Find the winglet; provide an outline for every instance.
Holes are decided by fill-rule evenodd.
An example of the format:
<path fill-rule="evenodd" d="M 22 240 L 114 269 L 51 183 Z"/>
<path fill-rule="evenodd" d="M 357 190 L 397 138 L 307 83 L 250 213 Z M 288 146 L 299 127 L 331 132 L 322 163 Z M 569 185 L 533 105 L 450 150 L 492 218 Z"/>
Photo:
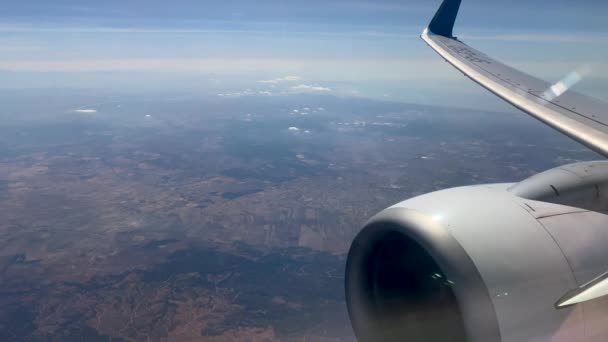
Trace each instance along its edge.
<path fill-rule="evenodd" d="M 428 30 L 434 34 L 444 36 L 450 38 L 454 38 L 452 34 L 456 18 L 461 4 L 461 0 L 444 0 L 440 7 L 433 18 L 428 27 Z"/>

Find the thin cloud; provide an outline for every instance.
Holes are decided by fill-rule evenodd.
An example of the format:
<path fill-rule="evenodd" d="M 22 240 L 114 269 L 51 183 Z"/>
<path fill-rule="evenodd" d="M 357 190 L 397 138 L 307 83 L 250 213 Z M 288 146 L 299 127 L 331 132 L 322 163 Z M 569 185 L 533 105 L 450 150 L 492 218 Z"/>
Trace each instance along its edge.
<path fill-rule="evenodd" d="M 165 28 L 159 28 L 129 27 L 87 26 L 49 26 L 30 24 L 4 24 L 0 26 L 0 32 L 5 33 L 147 33 L 152 34 L 165 33 L 186 34 L 190 33 L 197 34 L 220 34 L 224 33 L 233 34 L 268 34 L 272 31 L 250 30 L 233 30 L 184 28 L 183 29 Z"/>
<path fill-rule="evenodd" d="M 70 26 L 63 25 L 59 26 L 43 25 L 28 23 L 24 24 L 20 23 L 10 24 L 0 24 L 0 33 L 72 33 L 115 34 L 183 34 L 238 35 L 247 35 L 272 36 L 276 35 L 276 31 L 269 29 L 265 30 L 229 29 L 209 29 L 191 28 L 187 27 L 183 28 L 165 28 L 131 27 L 91 26 Z M 417 27 L 403 32 L 388 32 L 375 30 L 353 31 L 340 31 L 296 30 L 288 32 L 293 36 L 345 37 L 353 39 L 362 39 L 366 40 L 382 38 L 393 39 L 417 39 L 420 35 L 408 33 L 419 28 Z"/>
<path fill-rule="evenodd" d="M 433 59 L 345 59 L 239 58 L 228 59 L 212 58 L 189 59 L 157 58 L 125 58 L 123 59 L 76 59 L 54 60 L 43 59 L 33 60 L 10 59 L 0 60 L 0 70 L 20 72 L 72 72 L 139 71 L 193 73 L 208 73 L 230 75 L 257 74 L 263 72 L 283 71 L 287 74 L 296 71 L 304 72 L 307 78 L 312 79 L 322 77 L 330 77 L 336 80 L 348 81 L 359 80 L 408 80 L 442 78 L 448 77 L 455 78 L 456 73 L 447 73 L 437 67 L 442 65 L 440 61 Z M 295 86 L 291 91 L 299 91 L 314 90 L 305 85 Z M 421 69 L 430 71 L 423 75 L 416 71 Z M 355 75 L 352 70 L 358 70 Z M 321 92 L 323 87 L 317 87 Z M 268 84 L 272 87 L 276 84 Z"/>
<path fill-rule="evenodd" d="M 95 109 L 76 109 L 75 112 L 80 113 L 95 113 L 98 111 Z"/>
<path fill-rule="evenodd" d="M 290 131 L 297 132 L 301 130 L 297 127 L 293 126 L 292 126 L 287 129 Z"/>
<path fill-rule="evenodd" d="M 474 34 L 463 34 L 458 36 L 464 40 L 477 40 L 490 41 L 513 42 L 549 43 L 560 43 L 575 44 L 579 43 L 584 44 L 604 43 L 608 42 L 608 35 L 604 34 L 591 34 L 587 33 L 583 34 L 569 34 L 567 33 L 561 34 L 523 33 L 513 33 L 509 34 L 484 34 L 480 35 Z"/>
<path fill-rule="evenodd" d="M 26 52 L 29 52 L 38 51 L 42 49 L 41 47 L 36 45 L 20 44 L 8 43 L 4 42 L 0 42 L 0 53 Z"/>

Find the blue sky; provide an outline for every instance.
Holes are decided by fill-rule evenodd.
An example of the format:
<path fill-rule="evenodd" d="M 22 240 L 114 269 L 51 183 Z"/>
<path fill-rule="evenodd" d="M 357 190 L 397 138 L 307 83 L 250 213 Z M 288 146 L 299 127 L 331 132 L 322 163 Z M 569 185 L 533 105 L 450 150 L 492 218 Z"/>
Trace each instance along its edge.
<path fill-rule="evenodd" d="M 358 95 L 382 96 L 413 101 L 428 101 L 431 95 L 426 90 L 442 86 L 444 92 L 477 92 L 460 75 L 447 67 L 417 38 L 439 5 L 440 0 L 366 1 L 319 0 L 303 1 L 282 0 L 168 1 L 163 0 L 139 1 L 112 0 L 88 2 L 70 0 L 40 1 L 21 0 L 0 3 L 0 87 L 61 85 L 72 86 L 94 86 L 108 78 L 92 76 L 100 73 L 133 79 L 129 74 L 136 73 L 142 85 L 132 79 L 130 86 L 136 87 L 166 79 L 177 80 L 195 75 L 205 76 L 207 80 L 227 79 L 234 82 L 278 79 L 285 76 L 298 76 L 297 85 L 336 89 Z M 456 32 L 463 40 L 499 59 L 549 80 L 557 79 L 583 64 L 591 65 L 593 73 L 580 87 L 601 96 L 598 85 L 608 78 L 608 68 L 604 62 L 607 54 L 608 28 L 604 19 L 608 5 L 605 1 L 523 0 L 499 1 L 464 0 Z"/>

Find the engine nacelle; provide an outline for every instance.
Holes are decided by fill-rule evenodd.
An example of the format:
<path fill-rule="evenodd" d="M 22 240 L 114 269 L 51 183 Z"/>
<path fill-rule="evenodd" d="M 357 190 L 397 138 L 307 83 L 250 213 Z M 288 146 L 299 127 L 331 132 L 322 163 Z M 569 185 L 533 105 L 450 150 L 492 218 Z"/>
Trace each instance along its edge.
<path fill-rule="evenodd" d="M 570 203 L 567 194 L 586 199 L 586 205 L 598 205 L 582 194 L 588 189 L 602 199 L 603 180 L 608 176 L 608 164 L 604 162 L 574 164 L 560 168 L 583 176 L 579 190 L 571 177 L 567 179 L 568 191 L 558 192 L 563 185 L 555 176 L 557 168 L 517 184 L 502 184 L 462 187 L 440 191 L 407 200 L 385 210 L 371 219 L 353 241 L 348 257 L 345 282 L 348 307 L 353 328 L 360 341 L 474 341 L 493 342 L 608 340 L 608 300 L 604 297 L 573 306 L 560 307 L 556 304 L 566 294 L 582 286 L 608 270 L 608 217 L 602 213 L 559 203 Z M 540 190 L 545 182 L 551 193 L 560 198 L 552 203 L 546 192 Z M 543 201 L 523 197 L 527 193 L 542 193 Z M 596 177 L 594 182 L 589 182 L 589 169 Z"/>

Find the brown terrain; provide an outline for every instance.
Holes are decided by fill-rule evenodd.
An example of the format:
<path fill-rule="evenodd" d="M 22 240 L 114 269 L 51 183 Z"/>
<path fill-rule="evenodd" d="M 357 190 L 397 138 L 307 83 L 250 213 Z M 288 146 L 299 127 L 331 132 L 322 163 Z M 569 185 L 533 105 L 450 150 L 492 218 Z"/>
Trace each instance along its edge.
<path fill-rule="evenodd" d="M 56 118 L 8 124 L 2 128 L 0 167 L 0 341 L 339 341 L 352 339 L 343 296 L 343 267 L 350 240 L 367 218 L 383 208 L 405 198 L 450 186 L 516 180 L 548 167 L 573 160 L 594 158 L 593 154 L 513 115 L 435 108 L 344 99 L 299 97 L 248 106 L 245 100 L 201 100 L 197 102 L 134 102 L 100 104 L 92 118 L 65 111 Z M 290 109 L 305 106 L 313 108 L 308 116 L 294 116 Z"/>

